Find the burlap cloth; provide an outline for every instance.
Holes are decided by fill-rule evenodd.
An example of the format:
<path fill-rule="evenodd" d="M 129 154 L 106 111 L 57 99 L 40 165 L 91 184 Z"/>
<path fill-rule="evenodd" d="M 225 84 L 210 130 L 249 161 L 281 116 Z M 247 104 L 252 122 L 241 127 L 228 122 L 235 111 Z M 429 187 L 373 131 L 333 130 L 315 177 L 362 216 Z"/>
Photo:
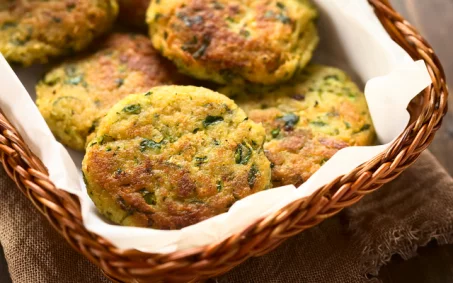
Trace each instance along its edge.
<path fill-rule="evenodd" d="M 373 276 L 377 274 L 379 267 L 388 262 L 393 254 L 398 254 L 406 259 L 416 255 L 417 248 L 426 244 L 434 238 L 441 244 L 453 242 L 453 181 L 450 177 L 429 152 L 424 152 L 417 163 L 390 184 L 365 198 L 357 204 L 345 210 L 339 215 L 324 222 L 317 226 L 290 239 L 268 255 L 251 259 L 227 274 L 213 280 L 219 282 L 350 282 L 378 281 Z M 36 282 L 53 283 L 108 282 L 97 268 L 69 247 L 61 236 L 57 234 L 26 198 L 16 189 L 2 169 L 0 175 L 0 242 L 3 247 L 7 264 L 13 282 L 24 283 Z M 0 283 L 9 282 L 5 268 L 6 263 L 0 259 Z"/>

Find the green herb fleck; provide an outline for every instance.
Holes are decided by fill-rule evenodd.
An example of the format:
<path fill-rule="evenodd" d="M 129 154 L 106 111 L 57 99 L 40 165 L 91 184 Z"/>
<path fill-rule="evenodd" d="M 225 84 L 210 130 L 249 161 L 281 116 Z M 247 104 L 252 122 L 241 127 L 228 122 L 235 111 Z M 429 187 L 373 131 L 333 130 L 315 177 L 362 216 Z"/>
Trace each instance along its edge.
<path fill-rule="evenodd" d="M 279 2 L 276 3 L 277 7 L 281 8 L 279 9 L 284 9 L 285 7 L 285 5 L 283 3 Z"/>
<path fill-rule="evenodd" d="M 71 77 L 66 80 L 65 82 L 66 84 L 77 85 L 83 81 L 83 75 L 79 75 L 77 76 Z"/>
<path fill-rule="evenodd" d="M 162 14 L 158 13 L 156 13 L 155 16 L 154 21 L 158 21 L 162 16 Z"/>
<path fill-rule="evenodd" d="M 143 152 L 147 149 L 161 149 L 162 145 L 161 144 L 149 139 L 143 139 L 140 143 L 140 151 Z"/>
<path fill-rule="evenodd" d="M 330 158 L 323 158 L 320 162 L 320 164 L 321 166 L 325 164 L 329 159 Z"/>
<path fill-rule="evenodd" d="M 238 164 L 246 165 L 250 159 L 252 154 L 252 149 L 249 147 L 244 143 L 242 143 L 237 146 L 234 157 L 235 157 L 235 161 L 237 165 Z"/>
<path fill-rule="evenodd" d="M 283 24 L 287 24 L 291 23 L 291 19 L 287 16 L 282 13 L 276 15 L 276 19 L 283 23 Z"/>
<path fill-rule="evenodd" d="M 202 44 L 201 44 L 200 48 L 193 53 L 192 54 L 193 58 L 197 59 L 198 58 L 202 57 L 205 53 L 210 44 L 211 40 L 210 36 L 206 35 L 204 35 L 202 40 Z"/>
<path fill-rule="evenodd" d="M 103 134 L 105 135 L 103 135 L 97 139 L 97 142 L 101 145 L 105 144 L 107 142 L 114 141 L 113 137 Z"/>
<path fill-rule="evenodd" d="M 153 94 L 153 92 L 151 91 L 147 91 L 149 92 L 145 93 L 145 96 L 149 96 Z"/>
<path fill-rule="evenodd" d="M 277 129 L 273 129 L 271 132 L 272 137 L 274 138 L 278 137 L 278 136 L 280 133 L 280 128 L 275 128 Z"/>
<path fill-rule="evenodd" d="M 257 175 L 258 175 L 259 171 L 258 167 L 254 164 L 253 164 L 248 174 L 248 183 L 251 189 L 254 185 L 255 184 Z"/>
<path fill-rule="evenodd" d="M 273 11 L 268 10 L 264 15 L 265 18 L 272 18 L 274 15 Z"/>
<path fill-rule="evenodd" d="M 360 132 L 368 130 L 372 127 L 371 126 L 370 124 L 364 124 L 359 130 L 358 132 Z"/>
<path fill-rule="evenodd" d="M 0 30 L 5 30 L 11 28 L 13 28 L 17 26 L 17 23 L 13 22 L 5 22 L 0 28 Z"/>
<path fill-rule="evenodd" d="M 148 205 L 156 205 L 156 197 L 154 192 L 150 192 L 144 188 L 138 191 L 142 196 L 145 201 Z"/>
<path fill-rule="evenodd" d="M 229 69 L 224 69 L 220 71 L 220 75 L 224 78 L 226 82 L 232 82 L 235 77 L 235 75 L 233 71 Z"/>
<path fill-rule="evenodd" d="M 240 32 L 240 36 L 241 35 L 247 38 L 250 36 L 250 32 L 247 30 L 241 30 Z"/>
<path fill-rule="evenodd" d="M 202 156 L 204 157 L 195 157 L 196 165 L 196 166 L 200 167 L 198 166 L 201 166 L 204 162 L 205 164 L 208 158 L 207 156 Z"/>
<path fill-rule="evenodd" d="M 133 105 L 129 105 L 123 108 L 123 112 L 130 114 L 139 114 L 141 111 L 141 105 L 139 104 L 131 104 Z"/>
<path fill-rule="evenodd" d="M 351 127 L 350 123 L 346 121 L 344 121 L 344 123 L 346 127 L 346 129 L 350 129 Z"/>
<path fill-rule="evenodd" d="M 124 79 L 120 78 L 119 78 L 115 80 L 115 82 L 118 88 L 122 86 L 124 82 Z"/>
<path fill-rule="evenodd" d="M 324 80 L 326 80 L 330 79 L 338 81 L 339 79 L 340 78 L 336 75 L 328 75 L 324 77 Z"/>
<path fill-rule="evenodd" d="M 224 181 L 221 180 L 217 181 L 216 187 L 218 192 L 221 192 L 223 188 L 223 182 Z"/>
<path fill-rule="evenodd" d="M 325 122 L 321 121 L 311 121 L 310 124 L 318 127 L 322 127 L 327 125 Z"/>
<path fill-rule="evenodd" d="M 203 18 L 199 15 L 191 17 L 190 17 L 183 13 L 179 13 L 178 12 L 177 17 L 182 20 L 184 24 L 188 27 L 190 27 L 194 25 L 203 23 Z"/>
<path fill-rule="evenodd" d="M 203 126 L 206 127 L 210 125 L 218 123 L 224 121 L 224 118 L 220 116 L 207 116 L 203 122 Z"/>

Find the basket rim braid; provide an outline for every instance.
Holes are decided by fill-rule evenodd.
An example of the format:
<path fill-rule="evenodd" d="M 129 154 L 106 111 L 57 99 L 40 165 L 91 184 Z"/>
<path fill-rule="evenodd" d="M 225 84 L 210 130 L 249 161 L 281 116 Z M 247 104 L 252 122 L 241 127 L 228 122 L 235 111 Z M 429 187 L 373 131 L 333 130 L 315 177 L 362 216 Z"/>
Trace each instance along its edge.
<path fill-rule="evenodd" d="M 106 276 L 115 281 L 126 282 L 173 281 L 195 281 L 219 275 L 226 272 L 252 256 L 260 256 L 274 249 L 286 239 L 307 229 L 336 214 L 344 208 L 350 206 L 388 182 L 394 179 L 413 163 L 432 141 L 447 111 L 448 92 L 444 71 L 438 58 L 429 44 L 404 18 L 393 9 L 388 0 L 368 0 L 380 21 L 393 40 L 401 46 L 415 60 L 424 59 L 433 83 L 417 96 L 409 106 L 411 117 L 409 124 L 403 132 L 386 151 L 346 174 L 321 187 L 311 196 L 293 202 L 276 212 L 255 222 L 243 231 L 224 240 L 207 246 L 165 254 L 144 253 L 136 250 L 123 251 L 116 248 L 103 238 L 86 230 L 82 223 L 81 208 L 77 197 L 57 188 L 50 180 L 44 165 L 30 150 L 25 142 L 5 116 L 0 112 L 0 157 L 6 172 L 15 182 L 20 190 L 62 235 L 72 247 L 102 269 Z"/>

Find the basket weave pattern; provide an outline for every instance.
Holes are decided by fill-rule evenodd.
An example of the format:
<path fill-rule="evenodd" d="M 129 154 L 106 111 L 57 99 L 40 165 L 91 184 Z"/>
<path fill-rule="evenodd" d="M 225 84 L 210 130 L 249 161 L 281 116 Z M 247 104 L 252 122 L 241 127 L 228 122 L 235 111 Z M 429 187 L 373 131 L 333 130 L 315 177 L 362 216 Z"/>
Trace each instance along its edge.
<path fill-rule="evenodd" d="M 134 250 L 120 251 L 103 238 L 87 231 L 83 226 L 79 201 L 75 196 L 56 188 L 49 178 L 45 166 L 30 150 L 16 130 L 4 115 L 0 113 L 0 157 L 7 174 L 14 180 L 18 187 L 48 220 L 56 230 L 60 232 L 72 247 L 101 268 L 107 276 L 116 281 L 127 282 L 174 281 L 193 281 L 215 276 L 224 273 L 250 257 L 264 254 L 275 248 L 287 238 L 305 230 L 336 214 L 344 208 L 357 202 L 365 195 L 372 192 L 395 178 L 415 161 L 423 150 L 427 148 L 441 124 L 442 118 L 446 112 L 448 92 L 443 69 L 437 57 L 430 46 L 408 22 L 391 7 L 387 0 L 368 0 L 373 7 L 377 16 L 391 37 L 414 59 L 424 59 L 433 83 L 413 100 L 410 106 L 411 120 L 404 132 L 400 135 L 387 151 L 322 187 L 310 197 L 293 202 L 280 210 L 252 224 L 245 230 L 223 241 L 208 246 L 164 255 L 144 253 Z"/>

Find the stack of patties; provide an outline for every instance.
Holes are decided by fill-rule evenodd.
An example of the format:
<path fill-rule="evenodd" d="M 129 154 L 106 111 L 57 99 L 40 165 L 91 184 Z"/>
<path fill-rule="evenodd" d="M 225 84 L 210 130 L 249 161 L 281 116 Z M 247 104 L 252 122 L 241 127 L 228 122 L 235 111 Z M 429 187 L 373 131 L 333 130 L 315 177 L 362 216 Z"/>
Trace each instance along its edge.
<path fill-rule="evenodd" d="M 344 72 L 335 68 L 308 64 L 318 43 L 318 37 L 315 23 L 317 12 L 312 4 L 305 0 L 163 0 L 150 2 L 146 17 L 150 37 L 133 33 L 116 33 L 102 39 L 92 51 L 64 62 L 52 69 L 37 86 L 37 104 L 55 136 L 64 144 L 79 150 L 86 150 L 82 168 L 88 193 L 100 212 L 116 224 L 163 229 L 179 229 L 227 211 L 236 201 L 256 192 L 286 184 L 300 185 L 340 149 L 349 146 L 373 144 L 375 133 L 364 96 Z M 120 1 L 120 22 L 141 28 L 145 22 L 143 10 L 134 8 L 148 4 L 146 0 Z M 174 85 L 203 85 L 219 91 L 215 92 L 202 87 Z"/>

